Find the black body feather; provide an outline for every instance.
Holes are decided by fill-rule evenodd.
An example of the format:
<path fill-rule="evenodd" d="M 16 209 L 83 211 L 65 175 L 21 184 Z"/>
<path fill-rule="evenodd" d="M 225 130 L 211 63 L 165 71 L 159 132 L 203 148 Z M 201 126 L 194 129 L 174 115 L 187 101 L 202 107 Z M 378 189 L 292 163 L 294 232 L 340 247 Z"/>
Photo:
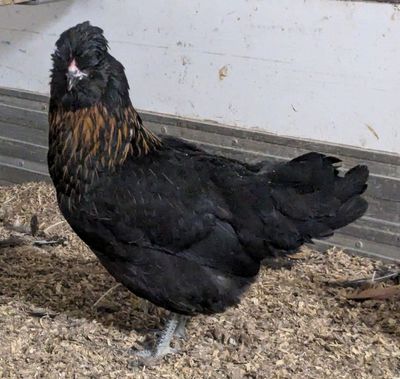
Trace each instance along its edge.
<path fill-rule="evenodd" d="M 108 54 L 105 40 L 93 38 L 94 48 L 85 39 L 83 30 L 89 29 L 87 35 L 102 33 L 85 23 L 64 33 L 57 44 L 59 51 L 55 53 L 50 106 L 49 170 L 56 188 L 61 211 L 76 233 L 93 251 L 111 274 L 137 295 L 174 312 L 188 314 L 221 312 L 239 302 L 240 297 L 256 277 L 263 259 L 272 255 L 292 253 L 305 242 L 331 235 L 334 230 L 354 221 L 366 211 L 368 203 L 359 196 L 365 191 L 368 172 L 366 166 L 356 166 L 341 178 L 335 166 L 340 160 L 317 153 L 307 154 L 267 171 L 262 163 L 254 166 L 207 153 L 191 144 L 172 137 L 158 138 L 143 127 L 139 117 L 130 104 L 128 87 L 122 66 Z M 80 52 L 73 46 L 82 44 L 84 39 L 86 59 L 94 63 L 88 67 L 101 82 L 88 80 L 70 93 L 66 91 L 64 79 L 60 73 L 67 66 L 59 63 L 79 57 Z"/>

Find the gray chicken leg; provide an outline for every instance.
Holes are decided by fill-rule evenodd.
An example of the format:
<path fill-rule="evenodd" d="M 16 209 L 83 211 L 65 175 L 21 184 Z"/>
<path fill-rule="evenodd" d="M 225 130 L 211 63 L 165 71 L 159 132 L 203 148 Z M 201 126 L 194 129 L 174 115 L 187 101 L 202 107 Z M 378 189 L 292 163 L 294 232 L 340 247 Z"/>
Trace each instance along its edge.
<path fill-rule="evenodd" d="M 175 353 L 176 351 L 175 349 L 171 348 L 170 344 L 172 339 L 175 334 L 180 337 L 184 337 L 185 333 L 185 326 L 188 316 L 180 315 L 175 313 L 171 313 L 171 315 L 164 330 L 162 332 L 155 346 L 154 350 L 142 350 L 135 353 L 136 356 L 142 360 L 144 364 L 149 364 L 153 363 L 168 354 Z"/>

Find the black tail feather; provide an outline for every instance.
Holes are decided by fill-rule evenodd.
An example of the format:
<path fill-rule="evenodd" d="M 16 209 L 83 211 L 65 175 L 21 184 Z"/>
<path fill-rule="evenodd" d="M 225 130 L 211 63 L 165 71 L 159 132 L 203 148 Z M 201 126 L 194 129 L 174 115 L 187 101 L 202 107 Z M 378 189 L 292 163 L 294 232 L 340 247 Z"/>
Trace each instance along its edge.
<path fill-rule="evenodd" d="M 354 167 L 343 176 L 339 176 L 337 164 L 341 161 L 334 157 L 330 157 L 317 153 L 310 153 L 299 157 L 277 168 L 268 175 L 273 186 L 272 193 L 277 209 L 295 224 L 305 243 L 314 238 L 321 238 L 331 236 L 336 229 L 346 226 L 359 218 L 366 212 L 368 205 L 367 201 L 361 197 L 367 187 L 367 181 L 369 173 L 367 167 L 360 165 Z"/>
<path fill-rule="evenodd" d="M 341 201 L 345 201 L 357 194 L 362 194 L 366 190 L 367 186 L 366 182 L 368 178 L 369 172 L 368 168 L 362 165 L 358 165 L 349 170 L 345 175 L 344 178 L 338 178 L 335 183 L 335 194 Z"/>
<path fill-rule="evenodd" d="M 350 197 L 338 210 L 335 216 L 327 219 L 327 224 L 334 230 L 345 226 L 355 221 L 359 218 L 364 215 L 368 207 L 367 201 L 359 196 Z"/>

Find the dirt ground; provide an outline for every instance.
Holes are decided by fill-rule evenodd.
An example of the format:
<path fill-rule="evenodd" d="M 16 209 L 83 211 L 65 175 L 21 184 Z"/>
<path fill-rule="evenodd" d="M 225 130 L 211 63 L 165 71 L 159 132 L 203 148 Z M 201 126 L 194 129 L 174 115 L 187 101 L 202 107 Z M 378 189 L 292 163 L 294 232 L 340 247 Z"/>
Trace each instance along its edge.
<path fill-rule="evenodd" d="M 66 236 L 65 245 L 37 247 L 29 245 L 0 248 L 0 377 L 7 378 L 311 378 L 400 378 L 400 300 L 395 298 L 382 301 L 370 300 L 362 302 L 351 301 L 345 297 L 355 289 L 334 286 L 332 282 L 372 276 L 374 271 L 381 269 L 384 265 L 365 258 L 352 257 L 335 250 L 322 254 L 305 249 L 299 254 L 291 270 L 263 268 L 260 277 L 239 306 L 222 314 L 209 317 L 196 317 L 189 323 L 187 339 L 175 341 L 181 353 L 166 358 L 156 367 L 137 367 L 131 349 L 140 348 L 163 324 L 166 311 L 149 306 L 120 286 L 115 288 L 96 304 L 105 293 L 116 285 L 94 256 L 62 220 L 56 206 L 52 186 L 43 183 L 0 188 L 1 221 L 17 226 L 30 220 L 33 213 L 38 215 L 39 229 L 51 239 L 56 236 Z M 8 238 L 11 232 L 4 225 L 0 227 L 0 239 Z"/>

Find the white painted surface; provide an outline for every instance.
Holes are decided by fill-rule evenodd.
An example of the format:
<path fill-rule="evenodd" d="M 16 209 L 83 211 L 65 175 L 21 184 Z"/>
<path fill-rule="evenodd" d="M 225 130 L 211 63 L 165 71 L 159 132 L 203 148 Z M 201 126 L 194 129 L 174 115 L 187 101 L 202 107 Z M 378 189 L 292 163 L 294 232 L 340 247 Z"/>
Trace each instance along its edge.
<path fill-rule="evenodd" d="M 373 3 L 353 3 L 330 0 L 201 0 L 197 1 L 131 0 L 66 0 L 35 6 L 12 6 L 0 7 L 0 86 L 4 86 L 47 93 L 50 62 L 50 53 L 58 36 L 64 29 L 88 19 L 105 30 L 113 53 L 126 67 L 135 106 L 146 110 L 198 119 L 209 119 L 226 124 L 260 129 L 277 134 L 332 142 L 392 152 L 400 153 L 400 41 L 400 13 L 394 5 Z"/>

